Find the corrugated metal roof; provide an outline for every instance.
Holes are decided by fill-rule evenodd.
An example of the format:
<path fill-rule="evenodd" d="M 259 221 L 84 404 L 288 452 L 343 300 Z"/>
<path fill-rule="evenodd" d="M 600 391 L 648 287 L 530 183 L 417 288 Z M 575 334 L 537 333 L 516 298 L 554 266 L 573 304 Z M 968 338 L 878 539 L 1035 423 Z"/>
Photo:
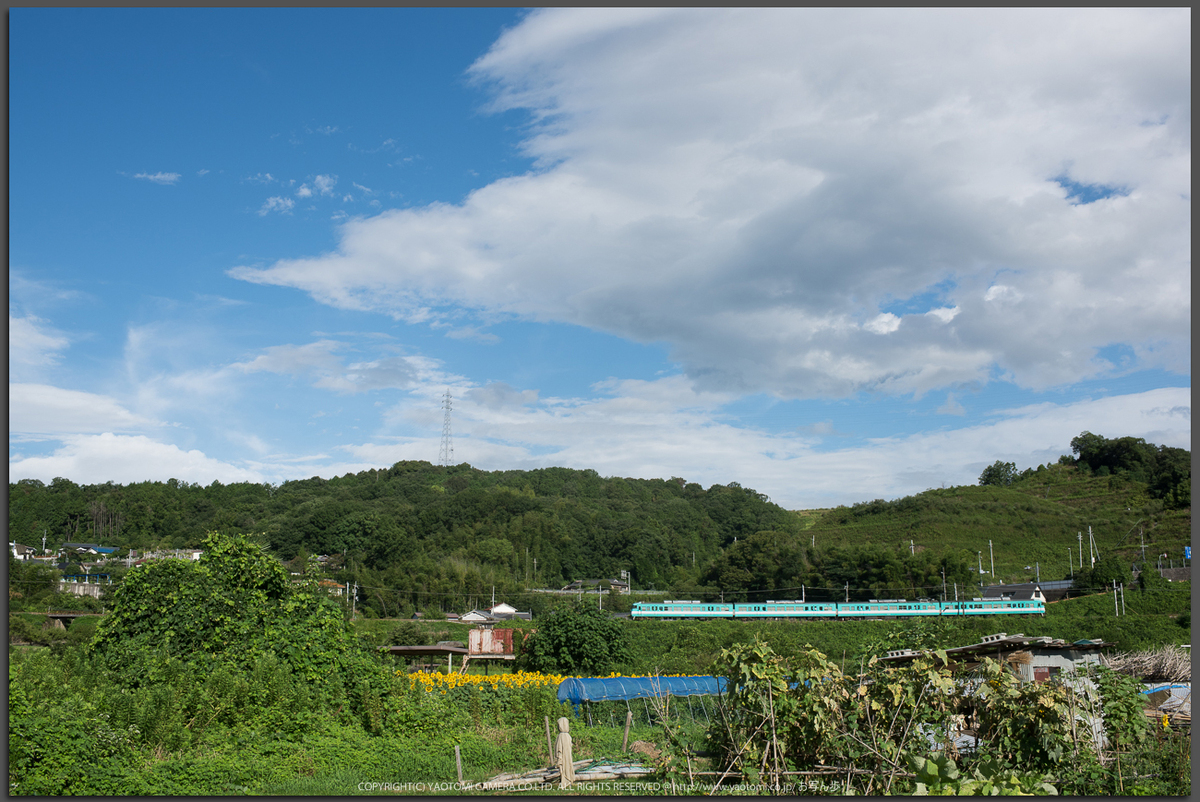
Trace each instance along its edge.
<path fill-rule="evenodd" d="M 1021 648 L 1030 648 L 1044 650 L 1062 650 L 1091 651 L 1115 645 L 1114 643 L 1097 640 L 1079 640 L 1072 643 L 1046 636 L 1027 636 L 1021 633 L 1010 635 L 1006 633 L 997 633 L 983 638 L 980 643 L 945 649 L 947 657 L 991 654 Z M 895 661 L 910 660 L 916 657 L 921 653 L 908 649 L 891 651 L 882 659 Z"/>

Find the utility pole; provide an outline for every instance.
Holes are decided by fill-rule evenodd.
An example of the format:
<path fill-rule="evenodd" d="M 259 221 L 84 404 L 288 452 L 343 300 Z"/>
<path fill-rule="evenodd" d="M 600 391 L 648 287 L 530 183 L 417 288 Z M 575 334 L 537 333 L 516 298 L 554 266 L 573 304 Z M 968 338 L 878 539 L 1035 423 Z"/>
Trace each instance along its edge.
<path fill-rule="evenodd" d="M 914 555 L 915 553 L 915 549 L 914 544 L 912 539 L 910 539 L 910 555 Z"/>
<path fill-rule="evenodd" d="M 1073 573 L 1074 563 L 1073 563 L 1069 547 L 1068 548 L 1068 560 L 1070 576 L 1073 581 Z"/>
<path fill-rule="evenodd" d="M 994 556 L 993 551 L 992 542 L 989 538 L 989 554 L 991 565 L 990 575 L 994 581 Z"/>
<path fill-rule="evenodd" d="M 845 591 L 845 600 L 848 604 L 848 581 L 846 582 Z"/>
<path fill-rule="evenodd" d="M 1123 582 L 1120 586 L 1121 610 L 1122 615 L 1126 615 L 1125 595 Z"/>
<path fill-rule="evenodd" d="M 1036 581 L 1040 584 L 1040 564 L 1035 561 L 1035 571 Z"/>
<path fill-rule="evenodd" d="M 978 572 L 981 576 L 983 574 L 981 560 L 981 551 L 977 551 L 977 558 Z"/>
<path fill-rule="evenodd" d="M 1091 563 L 1090 564 L 1092 568 L 1094 568 L 1096 560 L 1094 539 L 1093 538 L 1091 526 L 1089 524 L 1089 551 Z"/>
<path fill-rule="evenodd" d="M 1114 614 L 1115 616 L 1119 615 L 1116 581 L 1115 582 L 1115 578 L 1112 582 L 1114 601 Z"/>
<path fill-rule="evenodd" d="M 957 585 L 956 580 L 953 584 L 954 588 L 954 592 L 955 602 L 959 601 L 958 600 Z"/>
<path fill-rule="evenodd" d="M 1080 532 L 1076 534 L 1078 534 L 1078 539 L 1079 547 L 1078 551 L 1079 557 L 1079 566 L 1082 572 L 1082 533 Z"/>

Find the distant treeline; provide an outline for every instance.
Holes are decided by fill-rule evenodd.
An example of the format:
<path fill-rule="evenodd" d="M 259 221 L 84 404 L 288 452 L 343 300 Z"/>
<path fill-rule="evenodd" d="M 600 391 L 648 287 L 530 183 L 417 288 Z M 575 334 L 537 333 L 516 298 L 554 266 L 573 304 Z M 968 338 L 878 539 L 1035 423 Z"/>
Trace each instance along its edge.
<path fill-rule="evenodd" d="M 197 485 L 176 481 L 81 486 L 60 477 L 49 484 L 25 479 L 10 485 L 10 539 L 37 547 L 45 530 L 51 548 L 65 541 L 90 542 L 133 549 L 197 547 L 208 530 L 254 534 L 283 560 L 302 564 L 307 553 L 330 555 L 329 567 L 342 569 L 338 580 L 364 588 L 359 597 L 378 614 L 391 616 L 425 608 L 454 609 L 489 598 L 493 585 L 502 594 L 529 587 L 558 587 L 578 578 L 616 578 L 622 570 L 630 571 L 637 587 L 664 589 L 693 581 L 729 544 L 759 532 L 796 533 L 801 520 L 753 490 L 733 483 L 705 488 L 683 480 L 603 478 L 594 470 L 551 469 L 485 472 L 465 464 L 447 467 L 413 460 L 338 478 L 289 481 L 277 486 L 253 483 Z"/>

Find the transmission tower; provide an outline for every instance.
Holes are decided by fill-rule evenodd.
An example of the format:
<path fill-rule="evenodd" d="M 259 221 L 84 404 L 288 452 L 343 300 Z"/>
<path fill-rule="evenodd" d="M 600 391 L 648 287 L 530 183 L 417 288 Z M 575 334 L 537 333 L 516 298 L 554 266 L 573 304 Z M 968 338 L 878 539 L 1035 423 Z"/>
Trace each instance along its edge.
<path fill-rule="evenodd" d="M 452 398 L 448 387 L 443 397 L 442 406 L 444 410 L 444 416 L 441 443 L 439 457 L 439 465 L 450 466 L 453 461 L 453 448 L 451 430 L 451 420 Z"/>

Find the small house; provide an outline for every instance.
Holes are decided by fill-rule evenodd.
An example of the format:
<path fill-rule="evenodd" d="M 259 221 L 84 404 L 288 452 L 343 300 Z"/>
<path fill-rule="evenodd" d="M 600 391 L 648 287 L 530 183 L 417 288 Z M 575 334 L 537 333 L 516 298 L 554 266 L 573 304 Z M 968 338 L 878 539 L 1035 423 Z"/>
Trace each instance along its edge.
<path fill-rule="evenodd" d="M 527 612 L 520 612 L 510 605 L 504 603 L 500 603 L 493 606 L 488 612 L 491 618 L 496 621 L 517 619 L 526 620 L 531 620 L 531 613 Z"/>
<path fill-rule="evenodd" d="M 1031 600 L 1045 603 L 1046 599 L 1040 583 L 1028 583 L 986 586 L 983 597 L 986 601 L 990 599 L 1027 601 Z"/>
<path fill-rule="evenodd" d="M 330 595 L 336 597 L 342 597 L 346 595 L 346 586 L 329 579 L 320 579 L 317 584 L 320 588 L 324 590 Z"/>
<path fill-rule="evenodd" d="M 492 617 L 488 611 L 476 609 L 468 612 L 460 616 L 459 620 L 464 623 L 489 624 L 495 623 L 496 619 Z"/>

